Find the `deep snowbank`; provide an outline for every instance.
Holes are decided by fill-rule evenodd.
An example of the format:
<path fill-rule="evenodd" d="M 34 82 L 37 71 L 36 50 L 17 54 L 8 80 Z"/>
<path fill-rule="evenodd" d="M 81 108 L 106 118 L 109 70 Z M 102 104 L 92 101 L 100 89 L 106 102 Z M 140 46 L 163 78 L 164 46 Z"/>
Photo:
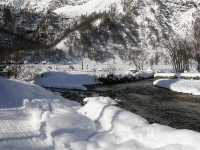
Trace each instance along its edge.
<path fill-rule="evenodd" d="M 45 87 L 62 88 L 70 89 L 87 90 L 83 85 L 89 85 L 98 84 L 100 83 L 94 76 L 90 75 L 87 73 L 80 72 L 71 74 L 66 72 L 60 71 L 48 71 L 40 74 L 34 81 L 35 84 Z M 114 77 L 118 79 L 125 78 L 135 78 L 136 80 L 146 78 L 152 77 L 154 75 L 154 71 L 150 70 L 145 70 L 147 71 L 139 71 L 135 73 L 133 73 L 130 71 L 126 72 L 123 74 L 114 75 Z M 104 74 L 102 71 L 95 74 L 96 78 L 102 77 L 106 79 L 106 76 L 102 75 Z"/>
<path fill-rule="evenodd" d="M 70 74 L 65 72 L 51 71 L 50 72 L 46 72 L 41 74 L 38 78 L 35 79 L 34 83 L 41 86 L 47 87 L 62 88 L 71 89 L 75 89 L 86 90 L 86 88 L 82 85 L 87 85 L 96 84 L 100 82 L 95 81 L 94 77 L 90 76 L 92 75 L 84 74 Z"/>
<path fill-rule="evenodd" d="M 37 85 L 23 81 L 15 80 L 11 80 L 4 78 L 0 77 L 0 108 L 20 107 L 23 106 L 23 101 L 26 99 L 30 100 L 39 99 L 54 99 L 66 101 L 65 99 L 52 93 Z M 70 107 L 76 103 L 72 101 L 68 103 Z"/>
<path fill-rule="evenodd" d="M 73 113 L 67 114 L 59 115 L 48 120 L 47 123 L 47 131 L 49 136 L 50 134 L 50 138 L 53 138 L 53 140 L 57 149 L 63 149 L 70 146 L 71 143 L 79 141 L 87 141 L 96 131 L 96 126 L 94 122 L 90 119 L 87 117 Z"/>
<path fill-rule="evenodd" d="M 160 79 L 155 81 L 154 80 L 153 85 L 161 87 L 167 88 L 174 91 L 178 92 L 187 93 L 195 95 L 200 95 L 200 80 L 192 80 L 176 79 Z"/>
<path fill-rule="evenodd" d="M 113 149 L 122 150 L 126 149 L 127 150 L 131 150 L 135 149 L 140 150 L 154 150 L 152 149 L 167 150 L 171 149 L 174 150 L 186 150 L 191 149 L 196 150 L 200 148 L 200 143 L 198 142 L 200 139 L 200 134 L 189 130 L 177 130 L 170 127 L 157 124 L 150 125 L 145 119 L 137 115 L 127 111 L 121 109 L 114 106 L 109 106 L 105 104 L 98 101 L 89 101 L 85 106 L 78 111 L 79 113 L 87 116 L 96 122 L 98 126 L 99 133 L 92 137 L 86 145 L 90 144 L 94 146 L 94 143 L 96 143 L 96 146 L 105 147 L 101 150 Z M 83 148 L 84 144 L 82 143 Z"/>
<path fill-rule="evenodd" d="M 81 106 L 77 103 L 65 99 L 48 91 L 43 88 L 33 84 L 22 81 L 12 80 L 0 78 L 0 84 L 1 88 L 0 95 L 0 100 L 1 112 L 9 112 L 4 116 L 0 116 L 0 125 L 2 128 L 0 132 L 3 135 L 9 134 L 5 131 L 11 132 L 9 127 L 15 124 L 9 124 L 9 120 L 13 118 L 16 125 L 18 117 L 23 123 L 24 128 L 30 128 L 31 125 L 35 128 L 31 132 L 31 136 L 27 135 L 22 132 L 17 133 L 18 137 L 4 138 L 4 140 L 0 140 L 0 147 L 3 149 L 12 149 L 16 147 L 20 149 L 26 148 L 27 149 L 31 149 L 39 143 L 49 143 L 40 148 L 43 149 L 47 149 L 50 147 L 54 147 L 54 149 L 85 150 L 97 149 L 106 150 L 114 149 L 119 150 L 170 150 L 200 150 L 200 133 L 189 130 L 178 130 L 170 127 L 157 124 L 149 124 L 147 120 L 131 112 L 106 104 L 111 100 L 108 98 L 103 98 L 104 103 L 94 97 L 88 101 L 85 106 Z M 16 109 L 12 108 L 12 112 L 15 111 L 16 113 L 15 117 L 10 116 L 10 107 L 21 107 Z M 38 141 L 29 143 L 23 142 L 26 139 Z M 23 139 L 18 135 L 23 133 Z M 17 128 L 13 128 L 13 132 L 17 131 Z M 9 144 L 10 139 L 12 139 L 12 144 Z M 3 126 L 4 124 L 6 118 L 6 126 Z M 17 104 L 20 100 L 21 105 Z"/>

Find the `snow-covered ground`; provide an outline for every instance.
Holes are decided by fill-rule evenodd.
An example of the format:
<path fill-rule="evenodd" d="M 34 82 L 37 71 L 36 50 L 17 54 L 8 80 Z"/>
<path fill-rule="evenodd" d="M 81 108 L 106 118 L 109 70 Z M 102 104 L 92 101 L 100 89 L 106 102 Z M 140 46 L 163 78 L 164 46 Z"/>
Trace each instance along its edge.
<path fill-rule="evenodd" d="M 70 89 L 76 89 L 85 90 L 87 89 L 83 86 L 86 85 L 96 84 L 100 83 L 97 79 L 101 77 L 107 77 L 108 74 L 114 74 L 115 77 L 119 79 L 126 77 L 139 79 L 140 78 L 147 78 L 152 77 L 155 73 L 156 66 L 154 70 L 153 70 L 148 66 L 144 66 L 145 70 L 136 70 L 133 64 L 129 64 L 129 62 L 125 62 L 118 58 L 117 57 L 113 63 L 113 60 L 109 60 L 106 62 L 100 62 L 92 61 L 87 58 L 86 57 L 83 61 L 83 70 L 82 67 L 82 61 L 74 59 L 71 60 L 73 61 L 66 62 L 66 65 L 60 64 L 53 64 L 49 62 L 47 63 L 49 64 L 32 64 L 24 65 L 23 67 L 24 69 L 19 76 L 19 79 L 25 79 L 29 80 L 29 79 L 34 77 L 34 79 L 32 83 L 45 87 L 63 88 Z M 72 70 L 70 67 L 71 65 L 73 68 Z"/>
<path fill-rule="evenodd" d="M 200 95 L 200 80 L 193 80 L 177 79 L 161 79 L 154 81 L 154 83 L 153 84 L 157 86 L 162 87 L 178 92 L 187 93 L 195 95 Z"/>
<path fill-rule="evenodd" d="M 163 78 L 178 78 L 176 79 L 159 79 L 153 82 L 153 85 L 165 88 L 178 92 L 187 93 L 195 95 L 200 95 L 200 80 L 194 80 L 200 78 L 200 73 L 158 73 L 154 75 L 154 77 Z M 188 79 L 183 79 L 186 78 Z"/>
<path fill-rule="evenodd" d="M 10 80 L 0 77 L 0 138 L 0 149 L 53 149 L 52 141 L 46 138 L 46 132 L 43 128 L 46 124 L 47 119 L 53 116 L 53 115 L 70 112 L 75 112 L 76 108 L 74 107 L 79 107 L 79 104 L 75 102 L 69 101 L 65 99 L 58 95 L 52 93 L 39 86 L 29 83 L 22 81 L 14 80 Z"/>
<path fill-rule="evenodd" d="M 171 73 L 167 72 L 169 73 L 157 73 L 153 76 L 156 77 L 161 77 L 161 78 L 165 77 L 170 78 L 174 77 L 179 78 L 190 78 L 191 79 L 196 78 L 200 78 L 200 73 L 195 72 L 197 73 Z"/>
<path fill-rule="evenodd" d="M 87 90 L 84 86 L 85 85 L 99 84 L 102 83 L 98 81 L 98 77 L 107 77 L 105 76 L 109 73 L 106 71 L 105 73 L 102 68 L 101 70 L 96 72 L 94 76 L 93 72 L 94 74 L 94 71 L 90 72 L 80 72 L 68 73 L 64 71 L 47 71 L 42 73 L 35 78 L 32 82 L 38 85 L 45 87 L 64 88 L 68 89 L 72 89 Z M 119 79 L 125 77 L 131 78 L 134 77 L 137 79 L 142 78 L 148 78 L 153 76 L 154 72 L 155 71 L 149 70 L 145 70 L 147 71 L 139 71 L 135 73 L 133 73 L 130 71 L 120 74 L 115 74 L 114 76 Z"/>
<path fill-rule="evenodd" d="M 41 86 L 47 87 L 62 88 L 71 89 L 75 89 L 86 90 L 86 88 L 82 85 L 87 85 L 96 84 L 100 83 L 98 81 L 94 79 L 94 77 L 88 74 L 84 73 L 70 74 L 66 72 L 60 71 L 48 71 L 50 72 L 45 72 L 41 74 L 35 79 L 34 83 Z"/>
<path fill-rule="evenodd" d="M 83 100 L 88 103 L 83 106 L 76 102 L 70 101 L 61 97 L 58 93 L 53 93 L 44 89 L 40 86 L 34 84 L 34 82 L 30 82 L 8 79 L 0 77 L 0 149 L 46 149 L 50 150 L 56 149 L 61 150 L 65 149 L 70 150 L 92 150 L 96 149 L 103 150 L 159 150 L 200 150 L 200 133 L 186 129 L 178 130 L 170 127 L 157 124 L 149 124 L 147 120 L 135 114 L 112 105 L 115 101 L 108 97 L 98 97 L 98 95 L 91 95 Z M 80 87 L 83 84 L 91 84 L 95 83 L 91 76 L 78 73 L 75 74 L 58 71 L 51 71 L 34 81 L 42 86 L 42 83 L 56 85 L 66 85 L 67 81 L 71 85 L 79 83 Z M 190 88 L 193 86 L 192 80 L 188 80 L 188 83 L 184 82 L 184 84 L 179 85 L 179 88 L 183 87 L 187 87 L 186 84 L 190 83 Z M 164 82 L 159 80 L 156 84 Z M 140 72 L 140 74 L 145 74 L 145 72 Z M 176 80 L 178 82 L 183 80 Z"/>

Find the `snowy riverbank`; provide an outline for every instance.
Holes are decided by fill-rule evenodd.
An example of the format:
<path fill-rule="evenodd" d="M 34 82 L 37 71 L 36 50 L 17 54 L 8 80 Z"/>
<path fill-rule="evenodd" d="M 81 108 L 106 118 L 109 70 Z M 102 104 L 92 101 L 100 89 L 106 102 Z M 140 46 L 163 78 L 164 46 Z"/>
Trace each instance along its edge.
<path fill-rule="evenodd" d="M 88 74 L 84 73 L 71 74 L 66 72 L 58 71 L 50 71 L 42 73 L 32 82 L 38 85 L 46 87 L 61 88 L 71 89 L 86 90 L 86 88 L 82 85 L 87 85 L 98 84 L 99 82 L 92 76 Z"/>
<path fill-rule="evenodd" d="M 97 75 L 91 75 L 90 73 L 84 72 L 68 73 L 64 71 L 52 70 L 51 71 L 45 70 L 46 71 L 41 73 L 31 82 L 33 83 L 44 87 L 63 88 L 69 89 L 88 90 L 83 86 L 86 85 L 100 84 L 101 82 L 98 81 L 98 78 L 104 78 L 105 80 L 109 80 L 107 76 L 108 75 L 104 75 L 104 72 L 100 71 L 95 74 Z M 112 75 L 113 79 L 110 79 L 110 81 L 114 80 L 118 80 L 118 81 L 124 78 L 130 79 L 130 80 L 134 78 L 136 80 L 144 78 L 148 78 L 153 76 L 154 72 L 155 71 L 149 70 L 145 70 L 147 71 L 139 71 L 135 73 L 133 73 L 130 71 L 128 71 L 122 74 L 117 74 L 113 76 Z"/>
<path fill-rule="evenodd" d="M 165 88 L 178 92 L 187 93 L 195 95 L 200 95 L 200 80 L 193 80 L 177 79 L 160 79 L 155 81 L 154 80 L 153 85 Z"/>
<path fill-rule="evenodd" d="M 90 98 L 85 106 L 80 106 L 78 103 L 64 99 L 57 93 L 52 93 L 39 86 L 32 83 L 28 83 L 23 81 L 4 79 L 6 78 L 0 78 L 0 112 L 1 110 L 0 124 L 1 128 L 0 133 L 0 148 L 3 149 L 15 148 L 22 149 L 62 149 L 75 150 L 104 149 L 131 150 L 135 149 L 140 150 L 146 149 L 152 150 L 156 149 L 163 150 L 167 150 L 171 149 L 176 150 L 186 150 L 191 149 L 196 150 L 200 150 L 200 133 L 189 130 L 178 130 L 170 127 L 157 124 L 150 124 L 143 118 L 135 114 L 111 105 L 101 102 L 96 98 Z"/>

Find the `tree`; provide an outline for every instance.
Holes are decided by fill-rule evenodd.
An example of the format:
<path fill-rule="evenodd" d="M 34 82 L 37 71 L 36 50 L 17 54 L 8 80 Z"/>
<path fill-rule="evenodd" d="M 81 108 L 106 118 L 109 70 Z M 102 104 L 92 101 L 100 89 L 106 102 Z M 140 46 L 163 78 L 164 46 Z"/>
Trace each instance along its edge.
<path fill-rule="evenodd" d="M 162 43 L 164 47 L 167 51 L 171 60 L 173 67 L 176 73 L 180 73 L 185 71 L 187 70 L 188 72 L 189 68 L 189 61 L 192 57 L 192 52 L 193 48 L 191 40 L 190 42 L 185 36 L 185 38 L 177 37 L 169 37 L 169 39 L 166 39 L 162 41 Z"/>
<path fill-rule="evenodd" d="M 7 26 L 10 22 L 11 24 L 12 17 L 11 13 L 10 8 L 9 6 L 4 6 L 3 13 L 3 19 L 4 27 L 9 27 Z"/>
<path fill-rule="evenodd" d="M 147 59 L 148 53 L 141 49 L 135 49 L 129 52 L 129 61 L 133 62 L 136 68 L 136 69 L 140 70 L 144 70 L 143 69 L 144 64 Z"/>
<path fill-rule="evenodd" d="M 72 46 L 70 46 L 68 51 L 69 55 L 74 56 L 74 53 L 72 49 Z"/>
<path fill-rule="evenodd" d="M 107 68 L 108 71 L 110 75 L 114 75 L 116 70 L 116 66 L 113 64 L 109 64 Z"/>
<path fill-rule="evenodd" d="M 197 68 L 200 73 L 200 17 L 199 17 L 197 18 L 196 18 L 195 22 L 194 22 L 192 34 L 194 41 L 193 40 L 194 51 L 194 55 L 193 55 L 195 60 L 196 60 L 198 64 L 197 67 Z"/>
<path fill-rule="evenodd" d="M 21 71 L 21 69 L 22 65 L 20 64 L 21 60 L 21 57 L 19 52 L 17 51 L 13 53 L 12 60 L 13 58 L 14 63 L 11 67 L 11 70 L 15 79 L 17 79 Z"/>
<path fill-rule="evenodd" d="M 154 58 L 154 61 L 157 66 L 158 64 L 160 59 L 160 55 L 159 52 L 156 51 Z"/>

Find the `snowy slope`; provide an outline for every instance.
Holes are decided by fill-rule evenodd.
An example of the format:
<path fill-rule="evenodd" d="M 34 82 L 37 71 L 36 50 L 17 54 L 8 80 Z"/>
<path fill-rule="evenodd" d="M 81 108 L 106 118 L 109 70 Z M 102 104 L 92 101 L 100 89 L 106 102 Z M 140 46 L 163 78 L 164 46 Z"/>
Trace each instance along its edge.
<path fill-rule="evenodd" d="M 40 1 L 35 0 L 31 1 L 32 0 L 5 0 L 7 1 L 1 0 L 0 3 L 0 4 L 4 5 L 8 5 L 18 8 L 26 9 L 30 9 L 31 8 L 33 10 L 40 12 L 44 11 L 45 12 L 48 8 L 48 7 L 50 4 L 52 0 L 38 0 Z"/>
<path fill-rule="evenodd" d="M 168 1 L 170 0 L 162 1 L 147 0 L 143 1 L 131 1 L 127 4 L 123 3 L 128 1 L 114 0 L 108 0 L 110 1 L 102 0 L 92 0 L 82 5 L 74 6 L 69 5 L 56 9 L 54 12 L 67 18 L 77 18 L 83 15 L 87 16 L 95 12 L 98 13 L 103 11 L 108 12 L 113 5 L 116 9 L 115 13 L 116 17 L 115 19 L 117 23 L 121 25 L 119 30 L 117 31 L 119 35 L 117 36 L 122 36 L 124 42 L 129 49 L 133 48 L 132 44 L 135 43 L 146 50 L 150 50 L 150 56 L 156 55 L 153 53 L 159 52 L 163 53 L 163 49 L 158 45 L 160 45 L 159 41 L 163 39 L 164 35 L 176 34 L 182 36 L 190 34 L 195 20 L 199 13 L 199 3 L 197 0 L 193 1 Z M 119 14 L 127 15 L 128 12 L 133 17 L 129 18 L 135 23 L 133 24 L 127 22 L 122 22 L 120 19 Z M 93 27 L 101 31 L 102 29 L 99 25 L 105 20 L 97 18 L 98 19 L 91 23 Z M 71 37 L 69 36 L 64 40 L 56 46 L 63 49 L 69 49 L 62 43 L 66 42 L 68 46 L 71 44 L 71 40 L 68 44 L 66 41 Z M 111 41 L 110 45 L 112 45 L 112 39 L 108 39 Z M 107 33 L 111 35 L 110 31 Z M 135 32 L 137 34 L 131 34 Z"/>
<path fill-rule="evenodd" d="M 95 12 L 97 13 L 107 11 L 109 11 L 112 4 L 113 5 L 116 7 L 117 13 L 123 13 L 123 9 L 121 4 L 121 0 L 90 0 L 90 1 L 82 5 L 74 6 L 67 5 L 67 6 L 60 8 L 56 9 L 58 10 L 53 11 L 58 14 L 62 14 L 69 18 L 73 18 L 77 16 L 85 15 L 89 15 Z"/>
<path fill-rule="evenodd" d="M 44 99 L 42 98 L 51 99 L 64 99 L 61 97 L 57 96 L 54 94 L 48 91 L 47 91 L 43 88 L 34 84 L 25 82 L 25 81 L 14 80 L 10 80 L 0 77 L 0 99 L 0 108 L 3 108 L 8 107 L 6 108 L 20 107 L 23 105 L 23 101 L 26 99 L 30 100 L 37 99 Z M 76 102 L 72 102 L 72 104 L 74 103 Z"/>
<path fill-rule="evenodd" d="M 72 16 L 89 13 L 108 10 L 111 4 L 115 4 L 114 3 L 120 8 L 119 4 L 120 4 L 121 0 L 112 0 L 108 1 L 104 0 L 66 0 L 62 1 L 56 0 L 0 0 L 0 4 L 5 5 L 13 6 L 13 7 L 25 9 L 24 8 L 37 11 L 38 12 L 42 12 L 42 11 L 46 12 L 48 9 L 52 10 L 52 8 L 55 9 L 64 6 L 64 7 L 57 10 L 56 12 L 61 12 L 65 11 L 65 14 L 66 13 L 74 11 L 74 13 Z M 118 10 L 121 11 L 120 9 Z M 68 10 L 66 11 L 64 10 Z M 68 6 L 65 6 L 66 5 Z M 78 6 L 75 6 L 76 5 Z"/>
<path fill-rule="evenodd" d="M 12 6 L 16 8 L 26 9 L 30 10 L 34 10 L 36 12 L 46 12 L 47 10 L 51 10 L 67 5 L 73 5 L 71 6 L 77 5 L 81 5 L 85 4 L 88 0 L 61 0 L 63 1 L 57 0 L 0 0 L 0 5 L 7 5 Z"/>

